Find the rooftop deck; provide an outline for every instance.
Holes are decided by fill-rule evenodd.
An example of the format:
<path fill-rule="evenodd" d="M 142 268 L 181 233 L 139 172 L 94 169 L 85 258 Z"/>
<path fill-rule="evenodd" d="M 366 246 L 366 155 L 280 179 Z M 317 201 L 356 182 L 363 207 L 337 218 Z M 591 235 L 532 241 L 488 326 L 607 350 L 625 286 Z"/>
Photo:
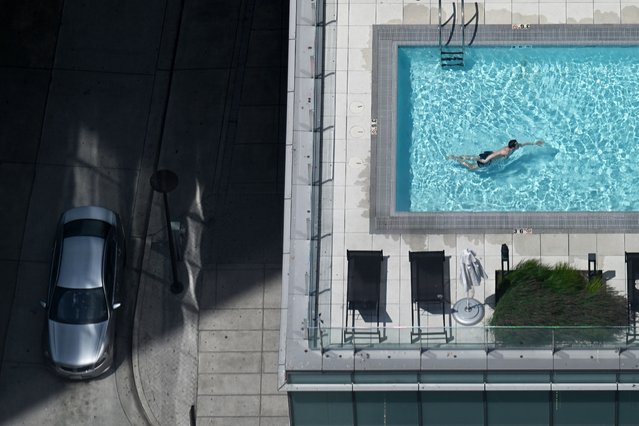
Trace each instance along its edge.
<path fill-rule="evenodd" d="M 579 269 L 588 269 L 588 253 L 597 254 L 598 268 L 604 271 L 610 285 L 621 294 L 626 294 L 625 252 L 639 252 L 639 233 L 573 233 L 568 230 L 549 233 L 515 233 L 511 230 L 498 233 L 439 232 L 371 233 L 371 134 L 377 130 L 371 121 L 373 108 L 373 24 L 437 24 L 437 2 L 413 0 L 382 2 L 373 0 L 327 3 L 325 7 L 324 46 L 315 39 L 315 10 L 298 4 L 298 26 L 295 68 L 289 74 L 289 96 L 296 112 L 289 124 L 289 176 L 286 193 L 290 196 L 290 241 L 285 241 L 285 268 L 291 270 L 288 279 L 288 313 L 285 356 L 281 360 L 287 370 L 307 370 L 439 368 L 523 368 L 563 368 L 624 368 L 639 369 L 633 344 L 622 339 L 611 346 L 556 347 L 550 335 L 548 344 L 537 348 L 514 348 L 515 352 L 507 354 L 490 342 L 490 330 L 484 327 L 492 312 L 490 301 L 495 292 L 495 271 L 501 269 L 501 245 L 509 245 L 511 267 L 525 259 L 538 259 L 547 264 L 565 262 Z M 485 304 L 486 316 L 476 328 L 461 325 L 452 320 L 449 331 L 456 339 L 441 345 L 430 339 L 412 341 L 409 251 L 444 250 L 448 260 L 447 272 L 451 306 L 467 295 L 459 280 L 459 258 L 464 249 L 474 249 L 489 275 L 471 296 Z M 480 27 L 485 24 L 639 24 L 639 2 L 509 2 L 479 2 Z M 383 325 L 385 336 L 380 346 L 376 333 L 376 323 L 366 316 L 356 315 L 356 328 L 374 331 L 370 340 L 349 339 L 344 333 L 347 279 L 346 250 L 383 250 L 385 258 L 382 286 Z M 442 329 L 441 313 L 424 311 L 422 325 L 427 330 Z M 316 333 L 318 313 L 324 333 L 310 348 L 327 351 L 309 351 L 308 336 Z M 321 56 L 317 49 L 323 50 L 324 72 L 317 78 L 315 58 Z M 320 118 L 313 112 L 319 110 L 321 96 L 324 115 Z M 317 142 L 320 133 L 325 142 L 321 147 Z M 586 351 L 577 355 L 573 349 Z"/>

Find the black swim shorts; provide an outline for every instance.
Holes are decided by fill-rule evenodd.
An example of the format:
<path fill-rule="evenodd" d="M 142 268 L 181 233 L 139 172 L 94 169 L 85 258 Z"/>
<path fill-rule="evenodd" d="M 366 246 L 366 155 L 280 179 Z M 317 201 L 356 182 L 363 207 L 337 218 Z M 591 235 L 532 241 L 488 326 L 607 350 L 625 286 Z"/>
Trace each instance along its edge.
<path fill-rule="evenodd" d="M 494 152 L 490 151 L 486 151 L 478 155 L 480 159 L 485 159 Z M 477 161 L 477 165 L 480 167 L 486 166 L 490 164 L 490 162 L 486 163 L 483 163 L 479 161 Z"/>

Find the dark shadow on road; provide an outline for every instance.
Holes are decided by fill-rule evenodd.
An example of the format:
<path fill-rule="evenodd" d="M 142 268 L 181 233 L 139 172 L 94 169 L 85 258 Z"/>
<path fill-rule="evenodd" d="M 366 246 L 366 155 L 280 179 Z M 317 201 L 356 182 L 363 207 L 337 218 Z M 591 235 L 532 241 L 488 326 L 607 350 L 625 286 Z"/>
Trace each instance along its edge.
<path fill-rule="evenodd" d="M 181 264 L 181 273 L 199 271 L 194 282 L 200 310 L 218 308 L 239 295 L 279 282 L 281 275 L 288 3 L 282 0 L 252 1 L 186 2 L 171 91 L 167 98 L 167 76 L 177 24 L 177 0 L 91 7 L 73 0 L 45 2 L 5 0 L 0 25 L 0 98 L 0 186 L 0 196 L 6 201 L 0 209 L 0 231 L 9 238 L 0 243 L 0 269 L 4 278 L 0 293 L 0 424 L 64 422 L 77 425 L 92 417 L 94 422 L 136 423 L 122 407 L 104 405 L 99 398 L 117 398 L 120 387 L 105 392 L 105 386 L 130 364 L 131 331 L 138 285 L 145 275 L 152 281 L 170 286 L 170 270 L 146 271 L 142 262 L 150 208 L 156 209 L 148 180 L 160 148 L 158 167 L 173 169 L 180 177 L 179 187 L 170 195 L 173 220 L 180 221 L 199 240 L 197 246 L 188 241 L 184 246 L 190 265 Z M 44 318 L 39 302 L 46 293 L 51 245 L 58 216 L 67 209 L 82 204 L 98 204 L 120 212 L 128 237 L 128 264 L 123 292 L 124 300 L 118 320 L 115 373 L 93 381 L 77 383 L 59 379 L 44 369 L 41 340 Z M 249 265 L 249 271 L 238 281 L 224 265 Z M 153 230 L 158 253 L 166 248 L 163 228 Z M 166 335 L 184 326 L 184 318 L 172 317 Z M 162 109 L 168 100 L 166 125 L 160 133 Z"/>

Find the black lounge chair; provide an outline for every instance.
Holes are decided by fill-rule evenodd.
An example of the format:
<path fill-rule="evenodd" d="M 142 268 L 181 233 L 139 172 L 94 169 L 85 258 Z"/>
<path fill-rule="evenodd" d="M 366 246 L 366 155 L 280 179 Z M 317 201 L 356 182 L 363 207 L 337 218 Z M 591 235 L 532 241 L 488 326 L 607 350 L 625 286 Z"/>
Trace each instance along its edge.
<path fill-rule="evenodd" d="M 352 327 L 355 328 L 355 310 L 375 310 L 377 325 L 379 329 L 380 307 L 380 286 L 382 275 L 383 251 L 355 251 L 347 250 L 348 267 L 347 286 L 346 327 L 348 327 L 349 310 L 351 312 L 352 320 Z"/>
<path fill-rule="evenodd" d="M 631 253 L 625 252 L 625 259 L 627 266 L 627 296 L 629 319 L 634 323 L 636 313 L 639 308 L 639 253 Z"/>
<path fill-rule="evenodd" d="M 444 251 L 426 251 L 422 252 L 409 252 L 409 258 L 411 269 L 411 318 L 412 326 L 415 327 L 415 311 L 417 314 L 417 326 L 421 327 L 420 314 L 420 305 L 426 305 L 430 303 L 436 303 L 440 305 L 444 327 L 446 327 L 445 315 L 446 313 L 445 308 L 446 300 L 444 278 L 445 256 Z"/>

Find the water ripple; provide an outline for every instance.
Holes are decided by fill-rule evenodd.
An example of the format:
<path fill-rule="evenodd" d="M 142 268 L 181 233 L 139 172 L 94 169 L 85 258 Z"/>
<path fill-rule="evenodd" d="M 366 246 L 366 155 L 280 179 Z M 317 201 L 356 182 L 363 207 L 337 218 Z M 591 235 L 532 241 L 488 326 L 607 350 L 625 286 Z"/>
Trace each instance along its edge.
<path fill-rule="evenodd" d="M 442 69 L 439 65 L 438 50 L 430 48 L 401 47 L 399 74 L 408 73 L 410 84 L 399 84 L 398 102 L 409 102 L 410 117 L 398 117 L 399 156 L 409 155 L 411 181 L 409 186 L 411 211 L 639 211 L 639 176 L 633 164 L 639 156 L 637 128 L 639 113 L 639 47 L 589 47 L 508 49 L 504 48 L 469 48 L 466 68 L 462 70 Z M 472 172 L 447 159 L 447 155 L 475 155 L 486 150 L 498 149 L 514 138 L 520 141 L 545 140 L 544 147 L 526 147 L 517 151 L 509 158 Z"/>

